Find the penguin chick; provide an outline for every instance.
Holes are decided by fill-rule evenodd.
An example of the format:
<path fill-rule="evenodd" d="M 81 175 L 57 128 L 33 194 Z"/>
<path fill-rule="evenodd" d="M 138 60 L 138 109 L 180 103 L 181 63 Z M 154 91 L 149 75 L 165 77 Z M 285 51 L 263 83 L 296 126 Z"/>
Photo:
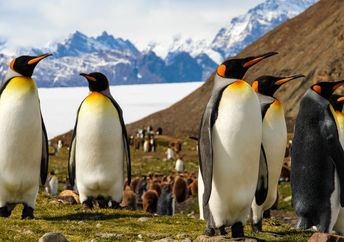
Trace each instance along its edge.
<path fill-rule="evenodd" d="M 136 194 L 133 192 L 129 186 L 127 186 L 123 192 L 123 198 L 122 200 L 121 207 L 130 210 L 135 211 L 137 208 L 136 198 Z"/>
<path fill-rule="evenodd" d="M 170 184 L 168 184 L 163 187 L 162 192 L 158 200 L 157 209 L 157 214 L 162 215 L 166 215 L 173 216 L 175 212 L 175 200 L 172 191 L 172 185 Z"/>
<path fill-rule="evenodd" d="M 173 194 L 175 195 L 176 199 L 177 202 L 180 203 L 186 200 L 186 199 L 188 195 L 188 189 L 186 181 L 181 177 L 179 175 L 175 180 L 173 187 Z"/>
<path fill-rule="evenodd" d="M 155 213 L 157 209 L 158 197 L 159 199 L 158 193 L 154 190 L 149 190 L 145 192 L 143 196 L 143 210 L 150 213 Z"/>

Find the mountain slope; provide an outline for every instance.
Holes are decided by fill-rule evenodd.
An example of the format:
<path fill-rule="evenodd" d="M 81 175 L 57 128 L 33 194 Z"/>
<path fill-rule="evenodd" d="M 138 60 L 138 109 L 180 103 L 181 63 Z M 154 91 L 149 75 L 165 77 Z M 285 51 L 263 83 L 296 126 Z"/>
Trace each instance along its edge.
<path fill-rule="evenodd" d="M 280 25 L 247 47 L 239 53 L 238 57 L 243 57 L 255 55 L 270 51 L 277 51 L 279 54 L 263 61 L 250 69 L 243 79 L 251 83 L 256 78 L 262 75 L 279 75 L 304 74 L 306 78 L 293 81 L 284 85 L 277 91 L 276 96 L 283 104 L 287 117 L 294 120 L 298 111 L 300 98 L 312 84 L 318 81 L 332 81 L 344 79 L 344 1 L 338 0 L 320 0 L 320 1 L 295 18 L 291 19 Z M 173 135 L 197 135 L 200 120 L 206 104 L 209 98 L 212 87 L 214 74 L 213 74 L 204 85 L 185 98 L 169 108 L 153 114 L 141 120 L 128 125 L 129 133 L 134 132 L 137 127 L 141 127 L 149 124 L 163 127 L 165 133 Z M 343 91 L 342 87 L 338 92 Z"/>

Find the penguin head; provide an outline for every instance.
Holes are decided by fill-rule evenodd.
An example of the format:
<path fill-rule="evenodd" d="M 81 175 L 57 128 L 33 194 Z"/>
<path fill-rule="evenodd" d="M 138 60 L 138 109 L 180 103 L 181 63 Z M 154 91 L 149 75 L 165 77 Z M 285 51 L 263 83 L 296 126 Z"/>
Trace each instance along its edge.
<path fill-rule="evenodd" d="M 218 75 L 224 78 L 228 78 L 241 79 L 243 78 L 246 72 L 250 67 L 264 59 L 276 54 L 278 53 L 276 52 L 269 52 L 264 54 L 253 57 L 249 57 L 238 59 L 230 59 L 225 61 L 218 67 L 217 72 Z"/>
<path fill-rule="evenodd" d="M 344 100 L 344 96 L 339 95 L 335 94 L 334 94 L 330 96 L 329 100 L 335 111 L 339 111 L 341 112 L 343 108 Z"/>
<path fill-rule="evenodd" d="M 297 79 L 298 78 L 303 77 L 305 76 L 301 74 L 299 75 L 295 75 L 284 77 L 266 76 L 262 76 L 258 78 L 252 83 L 252 87 L 255 91 L 264 95 L 270 96 L 272 97 L 279 87 L 291 80 Z"/>
<path fill-rule="evenodd" d="M 40 61 L 45 58 L 52 55 L 53 54 L 48 53 L 38 56 L 26 56 L 26 55 L 18 57 L 12 60 L 10 64 L 10 68 L 14 71 L 26 77 L 31 77 L 33 73 L 34 69 L 39 62 Z"/>
<path fill-rule="evenodd" d="M 93 72 L 88 74 L 82 73 L 80 73 L 80 75 L 85 77 L 87 80 L 89 84 L 89 87 L 90 91 L 95 91 L 100 92 L 105 90 L 109 88 L 109 82 L 106 76 L 103 74 L 99 72 Z"/>
<path fill-rule="evenodd" d="M 340 80 L 342 81 L 332 82 L 320 82 L 315 84 L 311 86 L 311 89 L 316 92 L 320 95 L 326 99 L 329 99 L 333 92 L 338 88 L 344 84 L 344 80 Z"/>

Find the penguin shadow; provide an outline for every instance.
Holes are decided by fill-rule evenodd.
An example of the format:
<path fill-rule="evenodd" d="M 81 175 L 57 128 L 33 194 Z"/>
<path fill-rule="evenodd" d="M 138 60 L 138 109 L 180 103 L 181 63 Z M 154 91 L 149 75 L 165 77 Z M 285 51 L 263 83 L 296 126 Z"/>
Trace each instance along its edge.
<path fill-rule="evenodd" d="M 119 213 L 105 214 L 101 212 L 95 212 L 81 211 L 76 213 L 59 216 L 40 217 L 42 218 L 40 219 L 52 221 L 69 220 L 75 221 L 76 219 L 77 221 L 84 220 L 100 220 L 100 221 L 117 219 L 122 218 L 129 218 L 127 217 L 134 218 L 139 218 L 143 216 L 142 214 L 123 214 Z M 143 215 L 146 217 L 152 217 L 148 214 Z"/>

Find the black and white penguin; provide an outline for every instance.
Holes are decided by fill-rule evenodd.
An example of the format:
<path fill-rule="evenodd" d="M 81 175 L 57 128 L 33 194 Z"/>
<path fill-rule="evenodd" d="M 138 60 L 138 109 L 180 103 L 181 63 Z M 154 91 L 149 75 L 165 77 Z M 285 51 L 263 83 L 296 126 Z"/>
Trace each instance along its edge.
<path fill-rule="evenodd" d="M 337 219 L 340 207 L 344 205 L 344 152 L 341 145 L 337 128 L 338 121 L 334 110 L 328 99 L 337 88 L 344 84 L 344 80 L 336 82 L 323 82 L 317 83 L 311 86 L 301 99 L 299 111 L 296 119 L 294 135 L 291 151 L 291 176 L 292 204 L 298 217 L 298 223 L 297 227 L 301 229 L 307 229 L 313 226 L 320 232 L 331 233 L 334 225 Z"/>
<path fill-rule="evenodd" d="M 282 168 L 287 141 L 287 131 L 283 107 L 279 100 L 273 96 L 280 86 L 288 82 L 297 78 L 304 77 L 304 75 L 294 75 L 286 77 L 264 76 L 259 77 L 252 83 L 252 87 L 256 92 L 260 103 L 263 122 L 262 127 L 262 142 L 260 159 L 260 172 L 268 171 L 268 174 L 259 174 L 258 177 L 257 192 L 252 204 L 250 217 L 252 229 L 255 233 L 262 230 L 262 220 L 264 211 L 265 211 L 271 208 L 275 202 L 277 197 L 277 187 Z"/>
<path fill-rule="evenodd" d="M 45 184 L 48 171 L 48 142 L 45 128 L 41 113 L 37 87 L 34 81 L 31 77 L 35 67 L 41 60 L 52 54 L 44 54 L 40 56 L 21 56 L 13 59 L 2 83 L 0 87 L 0 190 L 0 217 L 9 217 L 16 204 L 21 203 L 25 206 L 22 213 L 22 218 L 34 218 L 33 212 L 35 208 L 35 202 L 39 187 L 39 176 L 43 185 Z"/>
<path fill-rule="evenodd" d="M 127 163 L 127 168 L 128 184 L 130 187 L 131 173 L 131 168 L 130 153 L 126 128 L 123 119 L 122 110 L 111 94 L 109 88 L 109 82 L 104 74 L 97 72 L 87 74 L 81 73 L 88 81 L 91 93 L 84 99 L 79 108 L 70 147 L 69 162 L 69 176 L 70 182 L 73 186 L 75 179 L 80 195 L 80 202 L 87 208 L 92 208 L 92 200 L 98 200 L 100 207 L 106 207 L 111 200 L 112 208 L 118 208 L 122 198 L 122 193 L 124 182 L 124 159 Z"/>
<path fill-rule="evenodd" d="M 344 147 L 344 115 L 342 112 L 344 101 L 344 96 L 333 94 L 330 98 L 330 102 L 334 109 L 337 116 L 338 123 L 337 126 L 339 136 L 342 147 L 343 149 Z M 344 208 L 340 208 L 340 209 L 337 220 L 333 228 L 334 230 L 343 235 L 344 233 Z"/>
<path fill-rule="evenodd" d="M 262 120 L 259 101 L 257 95 L 250 85 L 241 79 L 249 68 L 260 61 L 277 53 L 270 52 L 259 56 L 227 60 L 218 67 L 214 82 L 214 87 L 202 118 L 199 133 L 199 155 L 200 165 L 199 188 L 199 203 L 201 214 L 208 222 L 204 233 L 211 236 L 215 234 L 215 229 L 219 228 L 221 234 L 226 234 L 225 226 L 232 226 L 232 237 L 242 237 L 244 234 L 243 230 L 255 192 L 257 183 L 262 132 Z"/>

